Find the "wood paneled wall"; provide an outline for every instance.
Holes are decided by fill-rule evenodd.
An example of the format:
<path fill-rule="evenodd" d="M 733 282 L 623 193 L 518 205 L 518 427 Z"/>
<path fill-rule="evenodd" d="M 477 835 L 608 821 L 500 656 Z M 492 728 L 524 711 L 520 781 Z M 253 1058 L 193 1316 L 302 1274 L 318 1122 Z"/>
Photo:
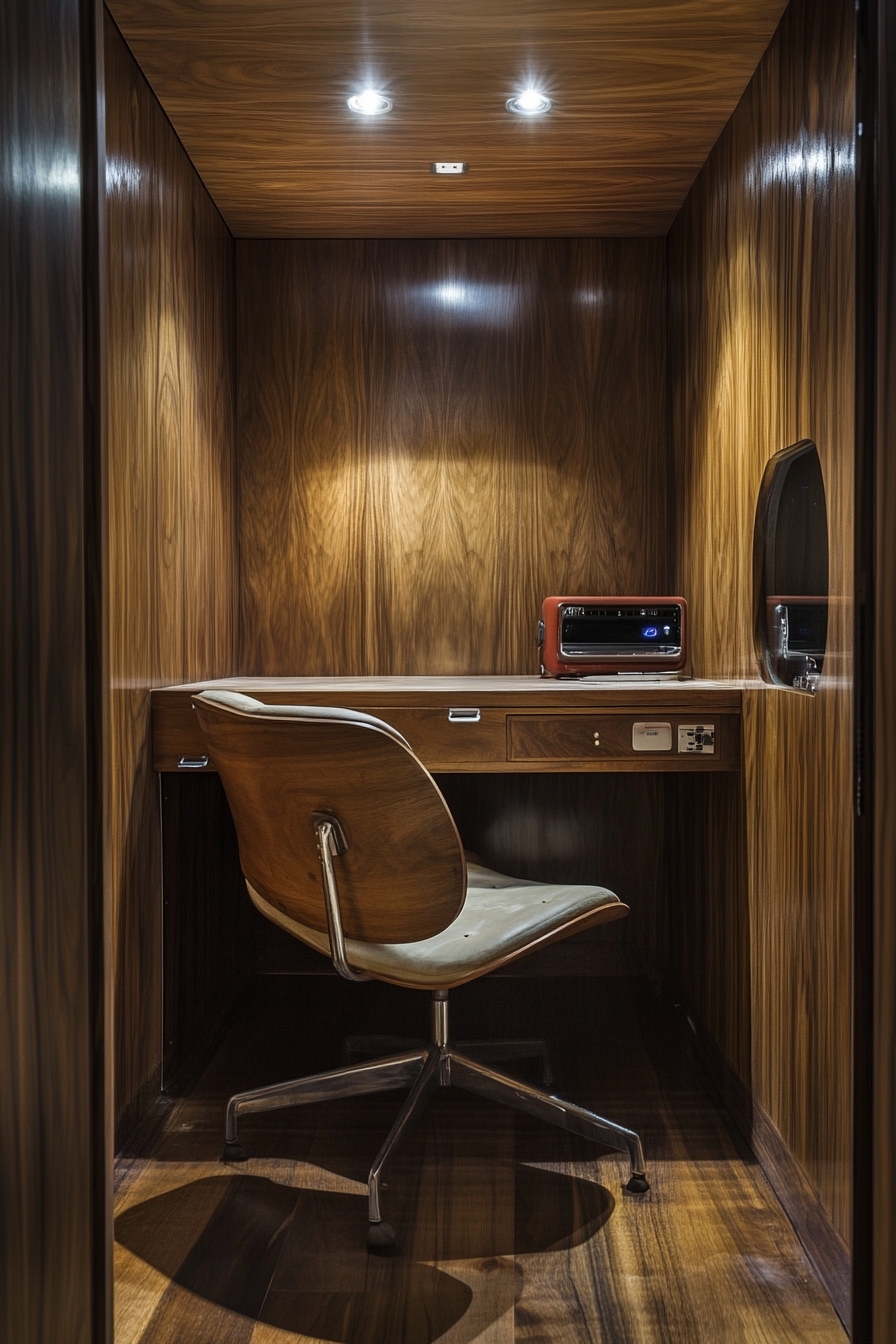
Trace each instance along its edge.
<path fill-rule="evenodd" d="M 237 242 L 241 588 L 241 672 L 264 675 L 525 673 L 538 670 L 535 627 L 543 598 L 550 593 L 663 591 L 667 580 L 667 471 L 664 247 L 660 240 Z M 523 873 L 532 867 L 532 815 L 553 816 L 577 880 L 605 880 L 637 907 L 624 932 L 600 931 L 600 948 L 569 951 L 579 968 L 658 970 L 662 957 L 661 881 L 653 851 L 606 865 L 636 813 L 651 835 L 661 832 L 664 794 L 657 782 L 579 777 L 550 782 L 467 778 L 444 781 L 466 840 L 493 862 Z"/>
<path fill-rule="evenodd" d="M 20 1344 L 100 1344 L 111 1339 L 111 1159 L 105 1090 L 103 962 L 102 639 L 100 488 L 101 484 L 99 242 L 97 87 L 92 7 L 69 0 L 8 0 L 0 9 L 0 613 L 0 688 L 5 712 L 0 767 L 0 1064 L 0 1338 Z"/>
<path fill-rule="evenodd" d="M 106 49 L 109 413 L 108 442 L 110 732 L 112 853 L 110 867 L 115 946 L 116 1108 L 126 1130 L 158 1089 L 162 1042 L 162 914 L 158 779 L 152 771 L 149 731 L 149 687 L 205 676 L 227 675 L 235 669 L 236 603 L 236 547 L 233 424 L 233 241 L 136 63 L 107 14 Z"/>
<path fill-rule="evenodd" d="M 896 1153 L 893 1136 L 896 1131 L 896 844 L 896 625 L 896 530 L 893 526 L 896 504 L 896 178 L 896 3 L 885 0 L 878 6 L 877 52 L 876 86 L 879 126 L 876 237 L 876 440 L 875 617 L 874 782 L 874 924 L 873 1127 L 872 1170 L 873 1344 L 888 1344 L 896 1335 Z"/>
<path fill-rule="evenodd" d="M 538 670 L 535 629 L 542 599 L 550 593 L 662 592 L 667 574 L 667 520 L 664 253 L 662 240 L 544 240 L 237 242 L 241 588 L 241 672 L 256 674 L 524 673 Z"/>
<path fill-rule="evenodd" d="M 832 604 L 827 658 L 817 699 L 752 681 L 745 694 L 747 859 L 752 997 L 752 1082 L 759 1128 L 781 1136 L 817 1194 L 837 1237 L 850 1235 L 851 761 L 854 408 L 854 0 L 793 0 L 773 42 L 670 233 L 670 352 L 678 530 L 675 545 L 679 586 L 691 603 L 691 637 L 695 675 L 756 679 L 751 634 L 753 510 L 764 465 L 774 452 L 806 436 L 818 444 L 827 492 Z M 730 1060 L 744 1068 L 736 1032 L 691 979 L 698 1010 L 711 1016 Z M 720 850 L 717 886 L 704 889 L 707 901 L 724 897 L 729 879 Z M 841 1311 L 849 1288 L 831 1282 Z"/>

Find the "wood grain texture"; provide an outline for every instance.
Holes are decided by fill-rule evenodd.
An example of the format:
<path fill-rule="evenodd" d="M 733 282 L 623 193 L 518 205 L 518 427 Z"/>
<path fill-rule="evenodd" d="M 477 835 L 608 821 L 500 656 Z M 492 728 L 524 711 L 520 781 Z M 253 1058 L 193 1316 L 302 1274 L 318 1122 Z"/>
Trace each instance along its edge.
<path fill-rule="evenodd" d="M 678 522 L 676 587 L 690 600 L 693 665 L 697 675 L 756 677 L 751 640 L 751 556 L 753 509 L 765 462 L 777 450 L 808 436 L 817 443 L 826 486 L 830 539 L 831 612 L 824 674 L 816 699 L 758 684 L 744 691 L 746 842 L 752 994 L 751 1078 L 754 1094 L 818 1193 L 834 1228 L 846 1242 L 850 1233 L 851 767 L 853 483 L 854 5 L 848 0 L 833 5 L 794 0 L 763 62 L 697 182 L 670 236 L 671 350 Z M 743 1049 L 734 1020 L 730 1054 Z M 742 978 L 736 974 L 731 992 L 742 994 Z"/>
<path fill-rule="evenodd" d="M 0 1131 L 4 1156 L 0 1210 L 0 1336 L 26 1344 L 102 1344 L 109 1339 L 111 1223 L 106 1219 L 111 1145 L 104 1094 L 103 895 L 101 404 L 98 273 L 98 95 L 92 8 L 67 0 L 12 0 L 0 10 L 0 603 L 0 688 L 6 713 L 0 766 Z"/>
<path fill-rule="evenodd" d="M 325 934 L 328 928 L 314 818 L 317 812 L 332 812 L 343 828 L 347 848 L 334 859 L 344 936 L 371 943 L 411 943 L 432 937 L 452 924 L 465 901 L 466 867 L 458 833 L 442 796 L 411 751 L 385 729 L 327 719 L 274 718 L 233 709 L 196 697 L 196 713 L 225 788 L 239 838 L 240 863 L 247 880 L 263 900 L 295 922 Z"/>
<path fill-rule="evenodd" d="M 536 672 L 535 621 L 548 592 L 651 592 L 663 589 L 666 559 L 663 250 L 658 242 L 560 239 L 504 242 L 244 242 L 237 245 L 238 305 L 242 672 L 249 674 L 496 674 Z"/>
<path fill-rule="evenodd" d="M 850 1250 L 834 1228 L 816 1187 L 808 1178 L 802 1165 L 796 1160 L 777 1129 L 760 1104 L 754 1101 L 751 1145 L 769 1181 L 798 1231 L 808 1256 L 825 1287 L 841 1320 L 847 1325 L 854 1318 L 851 1299 L 852 1279 Z"/>
<path fill-rule="evenodd" d="M 636 724 L 658 718 L 649 711 L 642 720 L 622 711 L 616 714 L 511 714 L 507 720 L 507 746 L 509 759 L 529 761 L 575 759 L 593 761 L 611 760 L 631 764 L 640 763 L 645 767 L 671 767 L 685 771 L 692 769 L 738 769 L 740 753 L 740 719 L 738 715 L 717 716 L 713 724 L 715 739 L 713 754 L 681 753 L 678 748 L 678 732 L 681 722 L 694 726 L 693 714 L 682 721 L 678 716 L 660 717 L 659 721 L 670 726 L 671 748 L 663 751 L 634 751 L 633 741 Z"/>
<path fill-rule="evenodd" d="M 873 711 L 877 745 L 874 755 L 874 927 L 873 1130 L 872 1327 L 874 1344 L 884 1344 L 896 1334 L 896 1160 L 892 1138 L 896 1130 L 896 910 L 893 899 L 896 882 L 896 692 L 893 671 L 896 648 L 893 613 L 896 608 L 896 537 L 892 523 L 896 497 L 896 260 L 892 244 L 896 227 L 896 90 L 892 76 L 896 54 L 896 10 L 890 0 L 878 7 L 877 60 L 878 125 L 877 166 L 878 216 L 876 222 L 877 268 L 876 376 L 875 583 L 875 691 Z"/>
<path fill-rule="evenodd" d="M 425 997 L 377 984 L 359 986 L 297 977 L 262 977 L 256 996 L 192 1095 L 179 1103 L 155 1146 L 119 1166 L 116 1237 L 128 1274 L 119 1282 L 118 1319 L 133 1325 L 124 1344 L 165 1344 L 174 1339 L 269 1344 L 325 1339 L 344 1344 L 455 1344 L 560 1341 L 578 1344 L 844 1344 L 847 1338 L 768 1184 L 709 1096 L 687 1046 L 683 1021 L 627 981 L 479 982 L 451 994 L 456 1035 L 539 1036 L 547 1040 L 561 1092 L 643 1131 L 654 1184 L 650 1196 L 637 1202 L 620 1194 L 625 1161 L 584 1141 L 451 1089 L 438 1094 L 390 1170 L 389 1207 L 400 1238 L 394 1256 L 385 1261 L 364 1254 L 367 1167 L 396 1112 L 397 1098 L 388 1094 L 251 1117 L 252 1160 L 237 1173 L 220 1174 L 221 1097 L 233 1091 L 331 1066 L 347 1033 L 369 1029 L 395 1034 L 425 1030 Z M 271 1020 L 302 1024 L 296 1033 L 271 1033 Z"/>
<path fill-rule="evenodd" d="M 157 1079 L 162 1050 L 162 912 L 158 786 L 151 767 L 149 687 L 200 675 L 224 674 L 233 670 L 236 627 L 236 562 L 232 352 L 233 332 L 232 239 L 117 30 L 106 16 L 109 460 L 108 466 L 111 831 L 110 877 L 115 935 L 116 1110 L 126 1129 L 139 1118 L 142 1097 Z"/>
<path fill-rule="evenodd" d="M 326 705 L 359 709 L 396 727 L 428 769 L 469 771 L 559 770 L 738 770 L 740 761 L 740 712 L 740 691 L 696 682 L 642 685 L 629 689 L 544 681 L 538 678 L 486 679 L 460 678 L 434 680 L 438 688 L 428 689 L 424 678 L 362 679 L 226 679 L 211 682 L 208 688 L 240 687 L 264 703 Z M 194 711 L 190 689 L 166 688 L 152 692 L 153 766 L 160 773 L 183 769 L 210 772 L 216 769 Z M 632 750 L 632 722 L 658 718 L 671 721 L 675 737 L 673 750 L 661 755 Z M 679 724 L 713 723 L 718 731 L 717 750 L 712 756 L 677 752 L 677 730 Z M 560 750 L 547 749 L 545 729 L 572 735 Z M 469 707 L 480 715 L 477 721 L 451 721 L 449 714 Z M 535 739 L 525 748 L 515 742 L 521 733 Z M 603 733 L 600 746 L 594 746 L 594 732 Z M 548 704 L 551 714 L 538 713 Z"/>
<path fill-rule="evenodd" d="M 175 0 L 112 0 L 112 12 L 235 235 L 263 237 L 418 237 L 664 234 L 762 54 L 784 10 L 783 0 L 730 0 L 722 6 L 702 0 L 594 5 L 587 0 L 546 7 L 540 0 L 456 0 L 449 11 L 424 5 L 345 2 L 334 8 L 316 0 L 219 0 L 187 8 Z M 517 118 L 504 103 L 531 78 L 543 82 L 556 103 L 545 119 Z M 381 119 L 357 117 L 345 101 L 371 81 L 389 90 L 395 109 Z M 447 180 L 431 175 L 430 163 L 440 159 L 469 161 L 470 174 Z"/>

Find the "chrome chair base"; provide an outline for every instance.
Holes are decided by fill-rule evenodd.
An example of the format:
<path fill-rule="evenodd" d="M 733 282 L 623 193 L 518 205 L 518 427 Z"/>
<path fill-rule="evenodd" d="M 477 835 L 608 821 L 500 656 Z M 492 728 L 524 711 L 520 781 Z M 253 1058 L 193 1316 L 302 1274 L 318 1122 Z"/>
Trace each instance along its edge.
<path fill-rule="evenodd" d="M 540 1062 L 543 1086 L 550 1087 L 554 1079 L 546 1044 L 543 1040 L 534 1039 L 459 1041 L 455 1049 L 470 1058 L 485 1063 L 507 1062 L 513 1060 L 536 1059 Z M 427 1049 L 427 1042 L 416 1038 L 385 1036 L 350 1036 L 345 1039 L 343 1050 L 343 1063 L 348 1064 L 355 1060 Z"/>
<path fill-rule="evenodd" d="M 498 1058 L 514 1058 L 542 1052 L 527 1049 L 533 1045 L 544 1047 L 542 1042 L 476 1042 L 475 1052 L 448 1044 L 448 991 L 440 990 L 433 993 L 433 1038 L 431 1044 L 390 1056 L 235 1095 L 227 1105 L 224 1162 L 245 1161 L 247 1156 L 238 1141 L 238 1116 L 326 1100 L 410 1087 L 410 1091 L 369 1171 L 368 1182 L 368 1247 L 374 1251 L 388 1251 L 395 1243 L 394 1229 L 382 1218 L 381 1195 L 384 1173 L 400 1142 L 412 1131 L 435 1089 L 453 1085 L 503 1104 L 629 1155 L 630 1177 L 624 1188 L 637 1195 L 649 1191 L 641 1142 L 636 1133 L 547 1092 L 492 1070 L 481 1058 L 489 1048 L 522 1050 L 524 1055 L 503 1053 Z"/>

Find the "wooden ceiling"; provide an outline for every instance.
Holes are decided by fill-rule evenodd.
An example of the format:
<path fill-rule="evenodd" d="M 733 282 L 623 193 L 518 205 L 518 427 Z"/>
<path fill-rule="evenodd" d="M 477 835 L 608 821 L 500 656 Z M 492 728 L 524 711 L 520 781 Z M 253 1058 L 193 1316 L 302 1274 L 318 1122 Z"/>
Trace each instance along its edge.
<path fill-rule="evenodd" d="M 786 6 L 784 0 L 107 0 L 113 15 L 234 235 L 248 237 L 652 235 L 665 233 L 758 63 Z M 555 100 L 551 112 L 540 118 L 516 117 L 505 109 L 505 100 L 533 81 Z M 389 93 L 395 108 L 384 117 L 364 118 L 348 110 L 346 98 L 370 84 Z M 429 164 L 440 159 L 468 161 L 467 176 L 434 177 Z"/>

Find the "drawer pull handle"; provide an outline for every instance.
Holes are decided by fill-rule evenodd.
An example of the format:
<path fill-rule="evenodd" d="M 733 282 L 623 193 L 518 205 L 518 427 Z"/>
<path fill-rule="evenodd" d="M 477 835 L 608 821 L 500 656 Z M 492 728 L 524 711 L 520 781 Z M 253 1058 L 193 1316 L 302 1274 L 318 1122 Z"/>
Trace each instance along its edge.
<path fill-rule="evenodd" d="M 178 769 L 203 769 L 209 765 L 209 757 L 205 755 L 203 756 L 183 756 L 178 759 Z"/>
<path fill-rule="evenodd" d="M 478 708 L 449 708 L 448 713 L 448 720 L 451 722 L 479 722 L 482 714 Z"/>

